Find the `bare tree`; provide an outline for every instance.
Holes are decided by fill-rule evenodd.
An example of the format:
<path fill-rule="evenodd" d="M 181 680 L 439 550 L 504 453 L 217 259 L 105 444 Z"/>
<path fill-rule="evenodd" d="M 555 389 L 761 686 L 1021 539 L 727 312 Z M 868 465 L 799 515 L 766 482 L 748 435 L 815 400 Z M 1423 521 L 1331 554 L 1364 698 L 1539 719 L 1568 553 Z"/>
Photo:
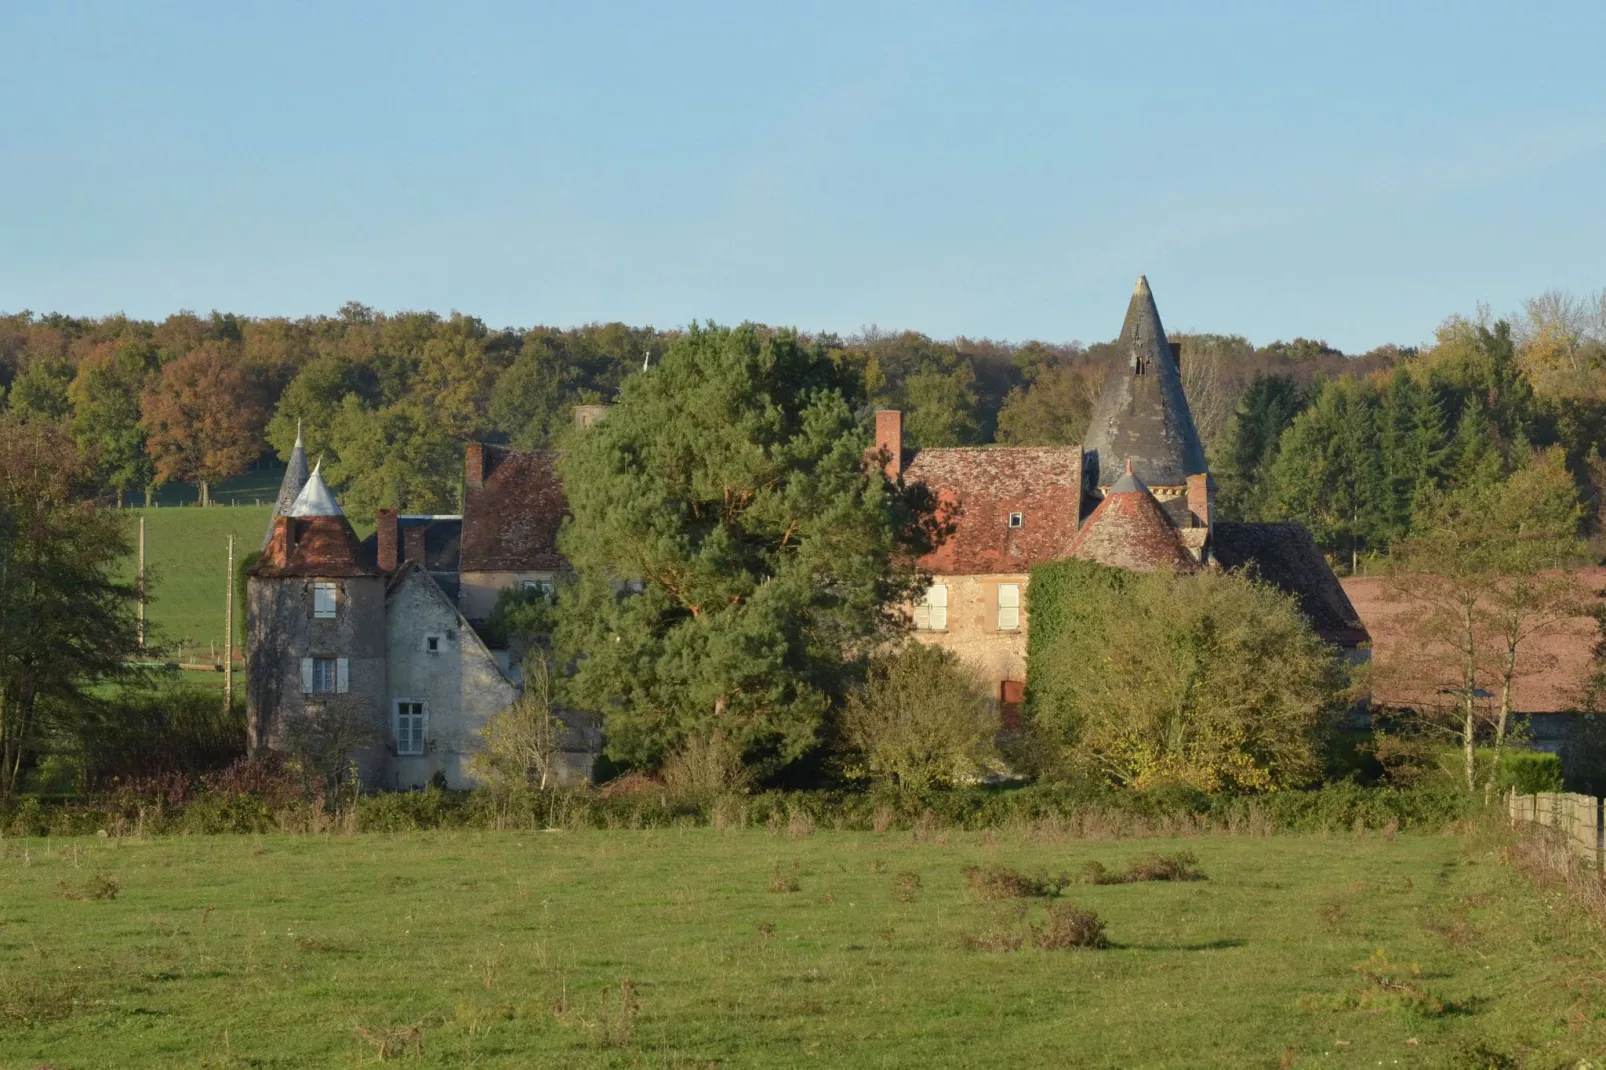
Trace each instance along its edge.
<path fill-rule="evenodd" d="M 533 783 L 542 791 L 554 785 L 562 752 L 564 726 L 554 712 L 550 666 L 539 657 L 527 659 L 524 665 L 524 690 L 508 709 L 491 717 L 480 731 L 486 745 L 470 759 L 470 770 L 494 789 L 506 791 Z"/>

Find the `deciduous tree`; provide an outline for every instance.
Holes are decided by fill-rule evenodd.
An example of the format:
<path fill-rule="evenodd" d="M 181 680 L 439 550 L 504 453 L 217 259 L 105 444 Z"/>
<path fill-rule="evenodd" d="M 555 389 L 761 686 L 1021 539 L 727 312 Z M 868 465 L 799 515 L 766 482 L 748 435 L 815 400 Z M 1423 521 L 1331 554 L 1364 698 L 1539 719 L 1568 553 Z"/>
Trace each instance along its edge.
<path fill-rule="evenodd" d="M 224 343 L 209 342 L 164 367 L 158 382 L 145 393 L 141 407 L 148 448 L 160 482 L 179 480 L 199 483 L 202 504 L 210 504 L 210 484 L 239 473 L 261 453 L 262 408 L 235 348 Z"/>

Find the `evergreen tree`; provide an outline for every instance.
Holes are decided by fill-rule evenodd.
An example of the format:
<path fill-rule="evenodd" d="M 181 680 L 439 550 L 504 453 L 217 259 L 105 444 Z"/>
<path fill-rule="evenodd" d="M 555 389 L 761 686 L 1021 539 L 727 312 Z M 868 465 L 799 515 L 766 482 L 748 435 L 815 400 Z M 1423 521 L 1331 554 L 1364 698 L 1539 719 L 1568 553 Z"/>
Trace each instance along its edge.
<path fill-rule="evenodd" d="M 1379 449 L 1379 407 L 1374 390 L 1347 377 L 1324 384 L 1313 405 L 1298 416 L 1283 435 L 1271 470 L 1277 514 L 1305 522 L 1323 548 L 1349 551 L 1353 565 L 1362 549 L 1382 548 L 1387 542 L 1385 475 Z"/>
<path fill-rule="evenodd" d="M 1269 470 L 1283 433 L 1292 422 L 1304 402 L 1297 385 L 1291 376 L 1258 374 L 1239 400 L 1227 431 L 1228 447 L 1218 478 L 1220 504 L 1224 515 L 1232 519 L 1255 520 L 1264 518 L 1268 511 L 1265 499 Z"/>
<path fill-rule="evenodd" d="M 628 379 L 609 418 L 576 436 L 559 463 L 572 514 L 561 535 L 562 550 L 578 571 L 578 584 L 559 602 L 558 647 L 578 666 L 566 689 L 574 705 L 607 711 L 609 756 L 639 766 L 654 767 L 691 740 L 723 735 L 760 770 L 776 771 L 823 743 L 829 711 L 858 673 L 859 661 L 895 624 L 888 607 L 910 596 L 910 577 L 895 566 L 914 545 L 898 533 L 918 530 L 873 463 L 865 464 L 869 437 L 855 422 L 856 376 L 841 370 L 821 346 L 804 346 L 793 332 L 709 326 L 678 337 L 651 372 Z"/>
<path fill-rule="evenodd" d="M 1457 426 L 1456 434 L 1448 450 L 1448 485 L 1459 490 L 1491 485 L 1502 480 L 1506 472 L 1506 464 L 1495 437 L 1495 430 L 1481 405 L 1473 398 L 1464 408 Z"/>

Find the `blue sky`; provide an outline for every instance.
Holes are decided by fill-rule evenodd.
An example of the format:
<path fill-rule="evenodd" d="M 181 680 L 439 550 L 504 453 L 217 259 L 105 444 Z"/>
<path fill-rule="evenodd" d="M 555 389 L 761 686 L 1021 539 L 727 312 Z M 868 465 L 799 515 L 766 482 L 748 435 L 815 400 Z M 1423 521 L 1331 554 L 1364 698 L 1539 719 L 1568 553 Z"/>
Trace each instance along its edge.
<path fill-rule="evenodd" d="M 1240 332 L 1259 342 L 1305 334 L 1356 352 L 1384 342 L 1421 343 L 1443 317 L 1487 301 L 1497 314 L 1550 287 L 1592 292 L 1606 284 L 1606 4 L 1006 4 L 550 4 L 34 3 L 0 0 L 0 309 L 159 316 L 180 308 L 268 315 L 332 312 L 342 303 L 474 313 L 495 326 L 616 320 L 670 328 L 696 319 L 753 320 L 847 333 L 869 324 L 947 336 L 1100 340 L 1115 335 L 1134 276 L 1148 273 L 1170 329 Z"/>

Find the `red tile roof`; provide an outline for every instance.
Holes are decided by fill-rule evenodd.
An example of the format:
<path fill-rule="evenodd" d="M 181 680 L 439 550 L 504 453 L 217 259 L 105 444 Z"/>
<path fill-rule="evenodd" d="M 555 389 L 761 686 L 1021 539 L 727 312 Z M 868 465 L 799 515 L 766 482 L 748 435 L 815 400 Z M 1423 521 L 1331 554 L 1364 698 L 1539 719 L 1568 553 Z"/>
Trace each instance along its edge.
<path fill-rule="evenodd" d="M 1127 476 L 1117 483 L 1094 510 L 1069 548 L 1068 556 L 1091 560 L 1107 566 L 1134 571 L 1153 571 L 1163 568 L 1191 571 L 1199 566 L 1184 547 L 1160 504 L 1142 483 L 1132 478 L 1129 467 Z M 1125 489 L 1122 484 L 1135 484 L 1135 489 Z"/>
<path fill-rule="evenodd" d="M 343 515 L 300 517 L 277 517 L 268 546 L 257 565 L 250 570 L 253 575 L 266 578 L 295 577 L 320 577 L 337 578 L 378 576 L 382 574 L 371 554 L 360 544 L 350 524 Z"/>
<path fill-rule="evenodd" d="M 489 571 L 537 571 L 569 569 L 570 565 L 557 549 L 557 534 L 568 507 L 555 467 L 556 451 L 521 451 L 495 445 L 470 445 L 467 478 L 465 488 L 461 538 L 460 569 L 464 572 Z"/>
<path fill-rule="evenodd" d="M 1344 590 L 1372 636 L 1374 672 L 1371 683 L 1375 703 L 1398 706 L 1443 704 L 1445 699 L 1435 694 L 1438 673 L 1421 663 L 1436 656 L 1433 650 L 1423 650 L 1406 625 L 1409 603 L 1394 594 L 1389 579 L 1380 577 L 1362 577 L 1341 580 Z M 1590 667 L 1592 646 L 1598 636 L 1594 620 L 1588 617 L 1572 617 L 1528 641 L 1526 648 L 1519 648 L 1519 672 L 1513 688 L 1513 710 L 1522 713 L 1555 713 L 1577 708 Z M 1600 600 L 1606 587 L 1606 568 L 1587 568 L 1574 573 L 1581 596 L 1591 603 Z M 1494 692 L 1499 686 L 1491 675 L 1480 677 L 1477 686 Z"/>
<path fill-rule="evenodd" d="M 1036 564 L 1062 557 L 1077 531 L 1082 489 L 1082 452 L 1080 446 L 1032 447 L 927 448 L 914 452 L 904 469 L 905 482 L 925 484 L 939 499 L 939 515 L 953 525 L 953 530 L 936 550 L 922 558 L 919 566 L 938 575 L 1018 574 Z M 1021 526 L 1010 528 L 1010 513 L 1021 513 Z"/>

